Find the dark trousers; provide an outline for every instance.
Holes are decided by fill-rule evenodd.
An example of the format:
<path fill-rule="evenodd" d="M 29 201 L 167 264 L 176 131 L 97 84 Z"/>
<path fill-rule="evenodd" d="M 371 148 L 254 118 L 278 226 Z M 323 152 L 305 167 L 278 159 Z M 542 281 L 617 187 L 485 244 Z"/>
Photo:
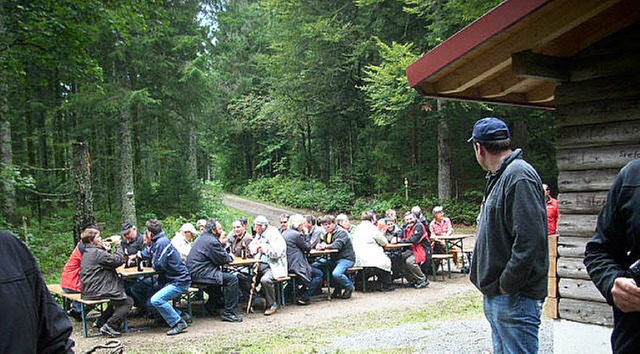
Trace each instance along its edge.
<path fill-rule="evenodd" d="M 132 307 L 134 302 L 130 296 L 125 299 L 121 300 L 110 300 L 109 304 L 107 308 L 104 312 L 101 317 L 102 319 L 106 319 L 106 321 L 101 321 L 107 323 L 113 328 L 117 329 Z"/>
<path fill-rule="evenodd" d="M 210 285 L 204 290 L 209 296 L 206 306 L 211 309 L 216 307 L 217 299 L 220 295 L 220 290 L 222 290 L 222 296 L 224 303 L 225 312 L 235 312 L 238 303 L 239 287 L 238 277 L 233 273 L 228 273 L 222 273 L 223 279 L 222 285 Z"/>

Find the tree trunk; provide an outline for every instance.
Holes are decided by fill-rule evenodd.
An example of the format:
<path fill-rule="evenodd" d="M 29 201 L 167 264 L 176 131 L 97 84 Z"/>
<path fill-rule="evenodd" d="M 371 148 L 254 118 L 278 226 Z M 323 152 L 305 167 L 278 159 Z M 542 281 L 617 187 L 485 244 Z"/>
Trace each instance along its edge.
<path fill-rule="evenodd" d="M 188 157 L 187 164 L 189 180 L 194 182 L 198 180 L 197 167 L 197 131 L 196 127 L 197 125 L 197 118 L 195 112 L 191 112 L 190 115 L 188 133 Z"/>
<path fill-rule="evenodd" d="M 13 156 L 12 149 L 11 128 L 10 123 L 6 120 L 6 106 L 7 104 L 4 93 L 0 93 L 0 121 L 0 169 L 12 168 Z M 5 221 L 13 225 L 17 225 L 18 221 L 17 219 L 15 187 L 13 181 L 10 179 L 2 179 L 1 192 L 1 199 L 0 206 L 2 211 L 2 215 Z M 0 84 L 0 91 L 7 86 L 3 84 Z"/>
<path fill-rule="evenodd" d="M 81 232 L 87 226 L 96 224 L 96 220 L 93 211 L 93 200 L 91 178 L 91 164 L 88 146 L 88 142 L 79 142 L 74 144 L 75 166 L 74 165 L 75 175 L 75 199 L 74 232 L 74 244 L 80 241 Z"/>
<path fill-rule="evenodd" d="M 448 123 L 445 117 L 441 116 L 442 101 L 438 99 L 437 102 L 438 130 L 438 144 L 437 142 L 438 150 L 438 197 L 440 202 L 451 198 L 451 167 L 450 148 L 448 142 Z"/>
<path fill-rule="evenodd" d="M 120 189 L 120 196 L 122 207 L 123 220 L 136 224 L 136 210 L 134 189 L 133 170 L 132 143 L 129 113 L 128 108 L 124 108 L 121 112 L 121 123 L 120 121 L 121 134 L 117 144 L 119 152 L 120 162 L 120 168 L 118 172 Z"/>

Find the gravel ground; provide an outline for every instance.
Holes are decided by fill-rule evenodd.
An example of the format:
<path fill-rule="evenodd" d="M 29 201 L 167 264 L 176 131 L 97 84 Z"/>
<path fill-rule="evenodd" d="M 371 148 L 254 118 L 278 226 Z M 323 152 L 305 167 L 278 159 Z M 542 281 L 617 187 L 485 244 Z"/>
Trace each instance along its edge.
<path fill-rule="evenodd" d="M 338 350 L 345 351 L 365 351 L 375 349 L 379 350 L 403 348 L 403 351 L 421 353 L 491 353 L 492 349 L 490 325 L 483 317 L 461 320 L 441 320 L 403 325 L 392 328 L 372 330 L 358 333 L 348 336 L 335 338 L 328 347 L 321 351 L 321 353 L 331 353 Z M 553 322 L 543 317 L 540 333 L 540 354 L 553 353 Z"/>

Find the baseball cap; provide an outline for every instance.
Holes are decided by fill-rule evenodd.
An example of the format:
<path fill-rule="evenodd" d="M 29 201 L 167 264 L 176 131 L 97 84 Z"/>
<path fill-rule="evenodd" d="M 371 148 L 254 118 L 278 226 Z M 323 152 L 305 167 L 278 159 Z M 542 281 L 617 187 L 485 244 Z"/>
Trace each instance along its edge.
<path fill-rule="evenodd" d="M 267 226 L 269 223 L 266 217 L 261 215 L 259 216 L 257 216 L 254 221 L 254 224 L 257 225 Z"/>
<path fill-rule="evenodd" d="M 507 124 L 503 121 L 497 118 L 493 117 L 487 117 L 477 121 L 474 126 L 473 130 L 472 137 L 467 140 L 467 142 L 471 142 L 472 140 L 485 141 L 497 141 L 506 139 L 510 137 L 510 133 Z"/>
<path fill-rule="evenodd" d="M 123 222 L 120 234 L 123 235 L 129 232 L 130 229 L 133 228 L 134 224 L 129 221 Z"/>

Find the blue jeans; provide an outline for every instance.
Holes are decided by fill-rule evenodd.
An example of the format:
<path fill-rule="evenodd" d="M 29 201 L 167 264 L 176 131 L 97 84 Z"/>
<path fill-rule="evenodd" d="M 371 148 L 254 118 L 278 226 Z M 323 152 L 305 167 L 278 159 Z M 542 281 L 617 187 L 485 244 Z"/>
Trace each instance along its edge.
<path fill-rule="evenodd" d="M 354 286 L 352 282 L 349 277 L 345 275 L 346 270 L 351 267 L 356 263 L 346 259 L 340 259 L 335 262 L 335 266 L 332 272 L 332 276 L 334 280 L 336 289 L 340 289 L 353 290 Z"/>
<path fill-rule="evenodd" d="M 180 285 L 170 283 L 167 284 L 159 290 L 149 299 L 148 308 L 152 308 L 156 310 L 170 327 L 174 326 L 181 320 L 180 311 L 173 308 L 171 301 L 180 297 L 180 295 L 188 290 L 190 284 Z"/>
<path fill-rule="evenodd" d="M 484 296 L 484 312 L 486 317 L 492 328 L 493 354 L 512 353 L 537 353 L 539 345 L 538 340 L 539 327 L 541 323 L 541 314 L 543 301 L 530 298 L 517 294 L 504 294 L 496 296 Z"/>
<path fill-rule="evenodd" d="M 303 300 L 308 301 L 311 297 L 313 295 L 317 292 L 320 287 L 322 283 L 322 279 L 323 275 L 322 271 L 318 268 L 312 267 L 312 273 L 311 271 L 312 277 L 306 291 L 301 296 Z"/>

